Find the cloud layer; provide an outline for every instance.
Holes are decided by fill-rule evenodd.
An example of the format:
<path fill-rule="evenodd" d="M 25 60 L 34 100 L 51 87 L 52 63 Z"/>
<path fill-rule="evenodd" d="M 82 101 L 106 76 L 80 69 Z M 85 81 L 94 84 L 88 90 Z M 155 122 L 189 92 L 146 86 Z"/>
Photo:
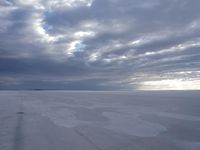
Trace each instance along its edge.
<path fill-rule="evenodd" d="M 200 7 L 200 0 L 90 0 L 0 0 L 0 89 L 51 89 L 94 90 L 160 89 L 200 89 L 200 17 L 199 13 Z"/>

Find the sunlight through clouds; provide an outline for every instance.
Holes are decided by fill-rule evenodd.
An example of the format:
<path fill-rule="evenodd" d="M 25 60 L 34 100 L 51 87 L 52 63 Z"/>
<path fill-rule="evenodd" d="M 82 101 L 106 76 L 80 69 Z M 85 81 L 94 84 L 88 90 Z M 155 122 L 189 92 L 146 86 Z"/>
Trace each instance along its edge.
<path fill-rule="evenodd" d="M 198 80 L 192 80 L 176 79 L 170 79 L 166 80 L 150 81 L 145 81 L 140 83 L 139 89 L 144 90 L 200 90 L 200 80 L 196 79 Z"/>

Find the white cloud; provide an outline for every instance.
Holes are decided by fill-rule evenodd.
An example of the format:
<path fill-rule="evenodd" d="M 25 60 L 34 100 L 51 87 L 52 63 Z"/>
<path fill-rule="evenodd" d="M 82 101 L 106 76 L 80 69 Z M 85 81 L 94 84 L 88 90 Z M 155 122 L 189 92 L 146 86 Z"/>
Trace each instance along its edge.
<path fill-rule="evenodd" d="M 92 37 L 95 36 L 95 32 L 91 31 L 78 31 L 74 33 L 74 37 L 78 39 L 83 39 L 88 37 Z"/>
<path fill-rule="evenodd" d="M 77 41 L 72 41 L 72 42 L 68 44 L 67 55 L 70 56 L 74 56 L 74 52 L 80 52 L 84 50 L 85 46 L 82 42 L 81 40 L 75 40 Z"/>
<path fill-rule="evenodd" d="M 46 2 L 48 7 L 51 9 L 57 8 L 61 8 L 65 7 L 72 8 L 82 6 L 90 7 L 92 5 L 93 1 L 94 0 L 49 0 Z"/>
<path fill-rule="evenodd" d="M 94 62 L 98 60 L 101 56 L 101 54 L 97 52 L 96 52 L 94 53 L 93 53 L 89 55 L 89 59 L 87 59 L 91 62 Z"/>

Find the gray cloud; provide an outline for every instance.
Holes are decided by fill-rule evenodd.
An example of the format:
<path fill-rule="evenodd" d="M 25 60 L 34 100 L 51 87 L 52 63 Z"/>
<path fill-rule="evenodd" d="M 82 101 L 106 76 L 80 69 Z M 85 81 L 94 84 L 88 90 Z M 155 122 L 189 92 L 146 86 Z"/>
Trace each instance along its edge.
<path fill-rule="evenodd" d="M 90 0 L 37 0 L 33 1 L 11 0 L 0 0 L 0 89 L 68 89 L 79 90 L 108 90 L 131 89 L 153 89 L 158 87 L 163 89 L 167 82 L 173 81 L 176 84 L 180 84 L 180 89 L 191 87 L 190 89 L 200 89 L 200 50 L 200 16 L 198 12 L 200 8 L 200 2 L 197 0 L 141 0 Z M 171 84 L 167 88 L 171 89 Z"/>

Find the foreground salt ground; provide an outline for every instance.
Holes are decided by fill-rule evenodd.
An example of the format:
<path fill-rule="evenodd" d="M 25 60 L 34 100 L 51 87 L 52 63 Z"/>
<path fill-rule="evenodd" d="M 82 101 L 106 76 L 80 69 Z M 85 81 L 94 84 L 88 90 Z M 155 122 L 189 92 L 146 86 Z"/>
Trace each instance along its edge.
<path fill-rule="evenodd" d="M 0 150 L 162 150 L 200 150 L 200 92 L 196 91 L 184 92 L 175 92 L 169 91 L 157 92 L 91 92 L 47 91 L 0 91 Z"/>

